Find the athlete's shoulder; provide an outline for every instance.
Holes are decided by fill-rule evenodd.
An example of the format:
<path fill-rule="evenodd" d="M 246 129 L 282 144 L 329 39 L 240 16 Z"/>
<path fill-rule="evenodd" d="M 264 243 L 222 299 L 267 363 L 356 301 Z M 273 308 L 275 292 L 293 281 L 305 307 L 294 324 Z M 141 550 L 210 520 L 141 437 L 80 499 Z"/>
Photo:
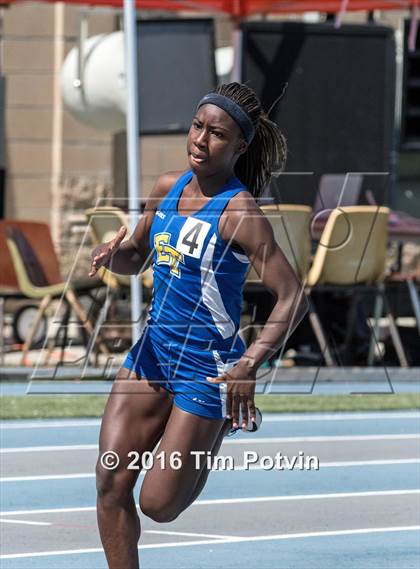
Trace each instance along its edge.
<path fill-rule="evenodd" d="M 239 251 L 244 252 L 242 247 L 235 238 L 237 235 L 238 230 L 243 224 L 244 220 L 248 217 L 253 217 L 256 215 L 263 215 L 253 195 L 248 189 L 245 188 L 230 199 L 222 215 L 223 220 L 221 224 L 220 231 L 221 237 L 226 241 L 230 243 L 232 248 Z"/>
<path fill-rule="evenodd" d="M 170 171 L 160 175 L 158 179 L 156 184 L 159 192 L 166 194 L 170 191 L 173 186 L 184 173 L 184 170 L 177 170 L 175 171 Z"/>
<path fill-rule="evenodd" d="M 145 211 L 152 210 L 152 211 L 156 210 L 161 202 L 166 196 L 170 191 L 174 185 L 184 172 L 185 171 L 170 171 L 160 175 L 157 179 L 147 200 L 145 207 Z"/>
<path fill-rule="evenodd" d="M 255 198 L 252 194 L 248 189 L 244 188 L 234 196 L 230 199 L 225 210 L 228 216 L 232 221 L 239 220 L 245 214 L 262 214 L 261 210 L 256 202 Z"/>

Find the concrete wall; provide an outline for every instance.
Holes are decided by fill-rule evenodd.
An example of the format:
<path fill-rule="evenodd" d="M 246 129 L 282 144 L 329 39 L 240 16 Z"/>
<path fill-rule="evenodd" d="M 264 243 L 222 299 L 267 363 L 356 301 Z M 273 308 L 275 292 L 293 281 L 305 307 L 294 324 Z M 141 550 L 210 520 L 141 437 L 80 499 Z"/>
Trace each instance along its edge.
<path fill-rule="evenodd" d="M 99 178 L 109 182 L 111 178 L 112 137 L 77 124 L 57 102 L 58 76 L 62 58 L 75 43 L 77 36 L 80 7 L 53 6 L 42 3 L 22 3 L 3 10 L 2 71 L 6 79 L 6 106 L 5 110 L 7 179 L 6 184 L 6 217 L 25 218 L 51 222 L 53 216 L 52 205 L 59 203 L 54 198 L 53 176 L 58 176 L 60 180 L 70 176 L 85 176 Z M 116 20 L 114 15 L 92 12 L 90 20 L 90 33 L 109 32 L 115 28 Z"/>

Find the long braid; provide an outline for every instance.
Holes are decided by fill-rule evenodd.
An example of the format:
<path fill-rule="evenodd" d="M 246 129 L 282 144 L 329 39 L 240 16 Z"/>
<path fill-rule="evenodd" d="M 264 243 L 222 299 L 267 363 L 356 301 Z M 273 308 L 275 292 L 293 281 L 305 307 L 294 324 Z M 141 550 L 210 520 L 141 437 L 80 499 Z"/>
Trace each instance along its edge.
<path fill-rule="evenodd" d="M 259 197 L 271 178 L 272 173 L 281 171 L 284 167 L 287 153 L 286 141 L 277 124 L 271 121 L 263 110 L 260 102 L 254 91 L 249 86 L 234 82 L 218 86 L 214 91 L 231 99 L 241 106 L 248 115 L 255 126 L 256 133 L 246 152 L 239 157 L 235 167 L 235 174 L 247 187 L 254 197 Z"/>

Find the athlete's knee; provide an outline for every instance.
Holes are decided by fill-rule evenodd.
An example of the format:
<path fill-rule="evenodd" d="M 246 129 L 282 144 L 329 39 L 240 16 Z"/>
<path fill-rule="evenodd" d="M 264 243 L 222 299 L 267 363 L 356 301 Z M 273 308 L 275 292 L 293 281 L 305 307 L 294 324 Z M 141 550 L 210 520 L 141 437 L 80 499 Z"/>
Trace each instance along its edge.
<path fill-rule="evenodd" d="M 160 507 L 156 504 L 149 504 L 145 506 L 144 504 L 140 503 L 140 507 L 144 515 L 145 515 L 154 521 L 158 523 L 169 523 L 175 520 L 179 516 L 180 512 L 175 512 L 170 508 Z"/>
<path fill-rule="evenodd" d="M 168 523 L 174 521 L 179 515 L 181 511 L 175 507 L 176 505 L 167 501 L 160 499 L 159 496 L 142 493 L 140 494 L 139 506 L 144 515 L 145 515 L 154 521 L 160 523 Z"/>
<path fill-rule="evenodd" d="M 135 481 L 133 482 L 126 472 L 122 471 L 111 471 L 105 469 L 99 460 L 96 466 L 96 486 L 98 499 L 104 506 L 124 505 L 129 501 L 132 496 L 132 492 Z"/>

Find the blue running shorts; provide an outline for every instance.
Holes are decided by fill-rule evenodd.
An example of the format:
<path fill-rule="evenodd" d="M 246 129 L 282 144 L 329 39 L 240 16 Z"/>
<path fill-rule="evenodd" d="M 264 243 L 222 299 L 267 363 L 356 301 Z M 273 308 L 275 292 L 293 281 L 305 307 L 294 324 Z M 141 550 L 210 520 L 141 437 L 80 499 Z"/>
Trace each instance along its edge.
<path fill-rule="evenodd" d="M 147 325 L 140 338 L 129 351 L 121 367 L 134 371 L 139 376 L 157 384 L 173 394 L 175 405 L 183 410 L 203 417 L 215 419 L 223 419 L 226 415 L 226 399 L 227 383 L 214 384 L 207 381 L 205 377 L 218 377 L 233 367 L 244 353 L 246 347 L 243 341 L 236 342 L 237 346 L 234 350 L 225 351 L 212 349 L 206 350 L 176 343 L 169 340 L 163 342 L 152 339 L 150 329 Z"/>

